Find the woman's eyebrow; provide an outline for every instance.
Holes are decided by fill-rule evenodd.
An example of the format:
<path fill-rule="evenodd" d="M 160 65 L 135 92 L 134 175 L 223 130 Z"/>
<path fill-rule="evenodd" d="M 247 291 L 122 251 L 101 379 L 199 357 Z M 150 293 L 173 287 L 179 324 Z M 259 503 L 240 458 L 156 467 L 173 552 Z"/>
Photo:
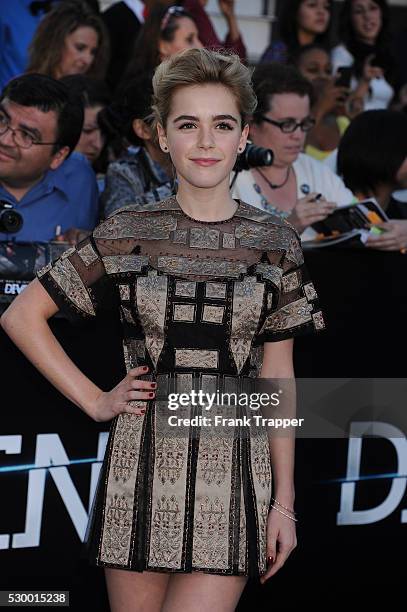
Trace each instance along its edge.
<path fill-rule="evenodd" d="M 235 122 L 236 123 L 238 123 L 238 120 L 234 116 L 227 114 L 223 115 L 218 115 L 212 118 L 216 121 L 219 120 L 231 120 Z"/>
<path fill-rule="evenodd" d="M 231 120 L 235 122 L 236 123 L 238 123 L 238 119 L 231 115 L 226 114 L 224 115 L 217 115 L 212 117 L 213 121 L 224 120 Z M 198 122 L 199 118 L 195 116 L 186 115 L 182 115 L 174 119 L 174 124 L 175 123 L 182 120 L 186 120 Z"/>
<path fill-rule="evenodd" d="M 199 120 L 197 117 L 188 115 L 180 115 L 180 116 L 175 119 L 174 118 L 174 123 L 175 123 L 182 120 L 196 121 L 200 121 Z"/>

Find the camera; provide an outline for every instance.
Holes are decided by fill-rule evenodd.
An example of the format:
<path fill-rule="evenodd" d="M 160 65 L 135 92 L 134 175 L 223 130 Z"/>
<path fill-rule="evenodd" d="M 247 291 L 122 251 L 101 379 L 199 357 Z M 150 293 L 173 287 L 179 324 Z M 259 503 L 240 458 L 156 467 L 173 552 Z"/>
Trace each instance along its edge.
<path fill-rule="evenodd" d="M 257 146 L 249 142 L 247 144 L 245 149 L 238 158 L 234 167 L 234 171 L 238 172 L 256 167 L 271 166 L 274 160 L 273 150 Z"/>
<path fill-rule="evenodd" d="M 13 209 L 13 206 L 9 203 L 4 201 L 0 201 L 0 232 L 7 233 L 16 233 L 22 228 L 23 224 L 23 218 L 20 213 Z"/>

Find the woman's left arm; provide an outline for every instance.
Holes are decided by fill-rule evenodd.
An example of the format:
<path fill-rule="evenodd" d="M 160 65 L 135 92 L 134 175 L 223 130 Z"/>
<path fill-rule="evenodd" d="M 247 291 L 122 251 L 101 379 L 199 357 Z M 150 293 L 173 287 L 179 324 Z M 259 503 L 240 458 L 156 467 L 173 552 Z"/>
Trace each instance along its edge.
<path fill-rule="evenodd" d="M 275 497 L 285 505 L 292 508 L 294 501 L 294 450 L 295 440 L 294 436 L 274 436 L 270 448 L 270 453 L 273 471 L 274 489 Z M 277 342 L 265 342 L 264 347 L 263 365 L 261 370 L 260 378 L 279 379 L 285 387 L 289 387 L 290 399 L 294 404 L 290 406 L 290 413 L 295 407 L 295 397 L 292 392 L 294 387 L 293 350 L 293 338 Z M 293 385 L 285 384 L 285 382 L 289 383 L 291 380 Z"/>
<path fill-rule="evenodd" d="M 269 513 L 267 528 L 267 558 L 272 557 L 273 563 L 269 565 L 267 570 L 260 580 L 262 584 L 278 571 L 284 564 L 290 554 L 297 544 L 295 522 L 286 514 L 293 515 L 287 509 L 293 510 L 295 494 L 294 488 L 295 435 L 274 435 L 270 444 L 270 454 L 273 477 L 273 496 L 281 505 L 273 503 L 278 510 L 272 508 Z M 295 410 L 295 387 L 293 363 L 293 338 L 276 342 L 265 342 L 264 347 L 263 363 L 259 378 L 279 379 L 283 387 L 288 392 L 289 410 L 292 417 Z"/>

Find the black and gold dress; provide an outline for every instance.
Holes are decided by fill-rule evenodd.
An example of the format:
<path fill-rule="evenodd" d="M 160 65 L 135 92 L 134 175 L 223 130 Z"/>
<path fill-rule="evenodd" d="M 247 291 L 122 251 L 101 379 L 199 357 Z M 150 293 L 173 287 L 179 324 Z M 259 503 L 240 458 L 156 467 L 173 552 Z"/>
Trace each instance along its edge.
<path fill-rule="evenodd" d="M 283 220 L 241 202 L 232 218 L 217 223 L 193 220 L 182 211 L 174 196 L 157 204 L 117 211 L 93 231 L 92 235 L 40 271 L 37 276 L 54 301 L 73 321 L 94 317 L 108 302 L 120 308 L 123 331 L 123 353 L 127 369 L 148 364 L 150 373 L 142 378 L 158 381 L 156 400 L 149 401 L 144 416 L 123 413 L 112 420 L 109 439 L 86 536 L 90 559 L 99 566 L 140 571 L 182 572 L 201 571 L 214 574 L 259 576 L 266 571 L 266 528 L 272 490 L 272 474 L 267 433 L 254 436 L 241 436 L 238 427 L 214 433 L 214 428 L 196 425 L 172 433 L 158 416 L 159 397 L 194 390 L 237 392 L 247 389 L 261 368 L 264 343 L 283 340 L 305 331 L 323 329 L 324 323 L 312 282 L 306 279 L 300 242 L 295 230 Z"/>

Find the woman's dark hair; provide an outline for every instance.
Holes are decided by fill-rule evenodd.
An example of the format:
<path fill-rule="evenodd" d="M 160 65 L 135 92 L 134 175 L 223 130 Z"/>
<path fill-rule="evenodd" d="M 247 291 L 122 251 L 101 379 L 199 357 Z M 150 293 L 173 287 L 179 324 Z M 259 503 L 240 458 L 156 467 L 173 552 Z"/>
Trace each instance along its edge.
<path fill-rule="evenodd" d="M 354 192 L 360 192 L 367 195 L 371 192 L 375 193 L 377 186 L 384 184 L 395 185 L 397 172 L 407 156 L 407 115 L 399 111 L 383 110 L 365 111 L 354 119 L 343 136 L 339 146 L 337 165 L 338 173 L 342 176 L 346 186 Z"/>
<path fill-rule="evenodd" d="M 315 50 L 322 51 L 330 57 L 330 51 L 328 47 L 320 43 L 314 42 L 304 46 L 298 47 L 291 57 L 291 63 L 297 67 L 300 63 L 302 57 L 307 53 Z"/>
<path fill-rule="evenodd" d="M 153 7 L 140 32 L 136 40 L 132 55 L 127 66 L 123 82 L 137 74 L 148 73 L 152 75 L 155 69 L 161 61 L 160 57 L 159 44 L 160 40 L 172 42 L 179 25 L 179 19 L 187 17 L 193 21 L 192 15 L 182 7 L 170 7 L 159 4 Z"/>
<path fill-rule="evenodd" d="M 111 95 L 108 88 L 104 82 L 84 75 L 68 75 L 58 80 L 65 84 L 68 88 L 70 92 L 81 97 L 85 108 L 97 106 L 107 106 L 111 101 Z"/>
<path fill-rule="evenodd" d="M 101 124 L 107 128 L 115 137 L 115 151 L 118 155 L 129 143 L 141 147 L 144 143 L 135 133 L 133 129 L 133 120 L 138 119 L 145 120 L 148 124 L 152 119 L 152 97 L 153 91 L 151 79 L 147 74 L 141 79 L 133 79 L 125 86 L 120 89 L 113 103 L 101 111 L 99 116 Z"/>
<path fill-rule="evenodd" d="M 354 0 L 344 0 L 339 19 L 339 27 L 338 31 L 341 42 L 347 47 L 352 54 L 352 49 L 357 41 L 355 32 L 353 27 L 351 13 Z M 388 29 L 390 17 L 390 11 L 387 0 L 372 0 L 380 7 L 382 18 L 382 27 L 379 33 L 375 46 L 380 47 L 389 43 L 389 36 Z"/>
<path fill-rule="evenodd" d="M 298 27 L 297 18 L 299 9 L 301 5 L 305 0 L 285 0 L 281 4 L 281 11 L 278 20 L 279 32 L 281 40 L 287 45 L 289 60 L 291 60 L 291 56 L 297 49 L 300 45 L 298 38 Z M 320 35 L 316 36 L 315 42 L 329 47 L 330 38 L 330 34 L 332 19 L 331 19 L 328 26 L 327 31 Z M 329 1 L 330 12 L 332 9 L 332 0 Z"/>
<path fill-rule="evenodd" d="M 270 109 L 272 96 L 276 94 L 296 94 L 301 97 L 308 96 L 312 106 L 314 97 L 314 92 L 312 84 L 300 73 L 296 67 L 277 63 L 272 63 L 258 65 L 253 74 L 253 86 L 258 102 L 257 107 L 253 115 L 253 119 L 255 123 L 262 123 L 261 116 L 267 113 Z"/>
<path fill-rule="evenodd" d="M 56 144 L 53 149 L 54 153 L 66 146 L 70 148 L 70 153 L 75 149 L 81 134 L 84 117 L 84 111 L 82 101 L 80 97 L 70 92 L 66 85 L 46 75 L 40 74 L 25 74 L 10 81 L 4 89 L 1 95 L 1 100 L 7 99 L 22 106 L 37 108 L 45 113 L 53 111 L 57 114 L 57 130 L 55 138 Z"/>
<path fill-rule="evenodd" d="M 380 7 L 382 19 L 382 26 L 377 39 L 374 45 L 369 45 L 357 39 L 352 23 L 351 12 L 353 0 L 345 0 L 340 14 L 339 29 L 340 39 L 354 58 L 354 73 L 358 78 L 362 75 L 365 62 L 367 57 L 373 54 L 380 57 L 380 66 L 383 68 L 385 76 L 388 81 L 393 82 L 395 78 L 395 72 L 396 68 L 392 50 L 391 49 L 391 42 L 389 29 L 390 11 L 387 0 L 373 0 L 375 4 Z"/>
<path fill-rule="evenodd" d="M 61 61 L 66 37 L 80 27 L 88 27 L 94 29 L 98 35 L 98 45 L 95 57 L 87 75 L 99 79 L 104 78 L 109 57 L 109 40 L 106 28 L 100 16 L 94 12 L 86 2 L 79 0 L 66 0 L 55 5 L 50 12 L 46 14 L 38 26 L 33 39 L 29 48 L 30 59 L 27 71 L 55 76 L 57 68 Z"/>

